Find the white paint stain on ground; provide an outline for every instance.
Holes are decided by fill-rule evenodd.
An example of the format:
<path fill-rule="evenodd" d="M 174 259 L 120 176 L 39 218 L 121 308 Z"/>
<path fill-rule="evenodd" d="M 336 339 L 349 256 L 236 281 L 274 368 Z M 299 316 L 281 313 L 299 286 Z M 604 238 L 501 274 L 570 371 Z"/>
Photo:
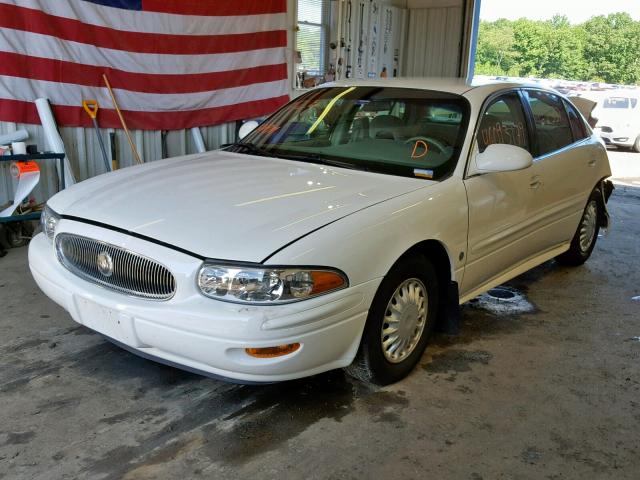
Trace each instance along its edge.
<path fill-rule="evenodd" d="M 534 312 L 536 308 L 521 292 L 511 287 L 499 286 L 475 298 L 468 302 L 469 307 L 482 309 L 498 315 L 514 315 Z"/>
<path fill-rule="evenodd" d="M 635 302 L 640 302 L 640 295 L 636 296 L 635 296 L 630 299 Z"/>

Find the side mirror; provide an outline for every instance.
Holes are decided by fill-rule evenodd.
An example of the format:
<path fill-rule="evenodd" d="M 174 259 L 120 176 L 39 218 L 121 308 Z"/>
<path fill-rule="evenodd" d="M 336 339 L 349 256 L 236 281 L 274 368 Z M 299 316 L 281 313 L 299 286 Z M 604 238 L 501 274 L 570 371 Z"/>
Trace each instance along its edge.
<path fill-rule="evenodd" d="M 483 153 L 479 153 L 475 159 L 477 173 L 483 173 L 513 171 L 526 169 L 533 164 L 533 156 L 526 150 L 517 146 L 506 144 L 492 144 L 487 147 Z"/>
<path fill-rule="evenodd" d="M 240 128 L 238 134 L 239 140 L 243 139 L 256 128 L 260 125 L 259 124 L 256 120 L 252 120 L 245 122 Z"/>

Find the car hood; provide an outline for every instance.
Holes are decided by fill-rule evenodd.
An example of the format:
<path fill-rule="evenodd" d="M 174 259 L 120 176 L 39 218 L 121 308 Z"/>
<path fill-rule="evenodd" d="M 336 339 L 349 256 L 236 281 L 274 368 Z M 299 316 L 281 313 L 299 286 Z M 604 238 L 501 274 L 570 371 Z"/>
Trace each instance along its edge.
<path fill-rule="evenodd" d="M 58 214 L 98 222 L 166 243 L 204 257 L 251 262 L 260 262 L 285 245 L 332 222 L 375 204 L 434 183 L 430 181 L 344 169 L 275 158 L 260 157 L 219 151 L 165 160 L 120 170 L 79 183 L 56 195 L 48 203 Z"/>

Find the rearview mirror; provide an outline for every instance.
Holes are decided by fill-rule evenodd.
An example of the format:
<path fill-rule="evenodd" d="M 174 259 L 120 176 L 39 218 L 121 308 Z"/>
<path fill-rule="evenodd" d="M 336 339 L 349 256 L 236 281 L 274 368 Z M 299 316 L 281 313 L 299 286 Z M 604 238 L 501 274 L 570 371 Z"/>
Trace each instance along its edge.
<path fill-rule="evenodd" d="M 256 128 L 260 125 L 259 124 L 256 120 L 252 120 L 245 122 L 240 128 L 238 134 L 239 140 L 243 139 Z"/>
<path fill-rule="evenodd" d="M 481 173 L 500 172 L 522 170 L 530 167 L 533 163 L 533 156 L 526 150 L 517 146 L 506 144 L 492 144 L 487 147 L 484 152 L 478 154 L 475 159 L 477 172 Z"/>

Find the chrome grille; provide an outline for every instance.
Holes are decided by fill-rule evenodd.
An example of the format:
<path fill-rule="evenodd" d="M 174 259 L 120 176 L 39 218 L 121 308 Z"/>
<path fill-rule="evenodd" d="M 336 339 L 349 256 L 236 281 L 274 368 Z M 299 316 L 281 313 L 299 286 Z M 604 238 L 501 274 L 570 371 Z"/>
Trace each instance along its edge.
<path fill-rule="evenodd" d="M 56 236 L 56 248 L 58 259 L 69 271 L 86 280 L 121 293 L 148 299 L 161 300 L 168 300 L 174 295 L 176 287 L 175 279 L 169 270 L 161 264 L 141 255 L 119 247 L 100 241 L 76 235 L 66 233 L 62 233 Z M 99 257 L 103 260 L 107 257 L 109 269 L 102 268 L 107 272 L 102 272 L 99 266 Z"/>

